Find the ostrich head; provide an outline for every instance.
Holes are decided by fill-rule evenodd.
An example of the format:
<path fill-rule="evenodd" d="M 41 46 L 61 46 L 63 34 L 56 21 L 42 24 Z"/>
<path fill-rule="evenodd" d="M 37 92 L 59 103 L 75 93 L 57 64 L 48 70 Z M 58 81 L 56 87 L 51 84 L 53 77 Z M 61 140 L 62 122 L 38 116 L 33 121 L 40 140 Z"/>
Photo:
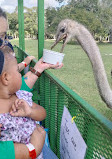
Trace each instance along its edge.
<path fill-rule="evenodd" d="M 60 52 L 63 52 L 63 50 L 65 46 L 70 40 L 73 36 L 73 31 L 74 29 L 72 23 L 73 25 L 72 20 L 66 19 L 64 20 L 62 20 L 59 24 L 57 30 L 56 36 L 56 40 L 55 43 L 51 46 L 51 50 L 52 49 L 56 46 L 59 41 L 63 40 L 63 44 Z"/>
<path fill-rule="evenodd" d="M 92 35 L 88 30 L 88 29 L 81 24 L 80 24 L 77 22 L 69 19 L 65 19 L 60 22 L 57 29 L 56 40 L 51 49 L 54 48 L 59 41 L 63 40 L 63 44 L 60 52 L 63 52 L 63 50 L 65 46 L 72 38 L 76 38 L 76 39 L 79 43 L 87 55 L 92 65 L 94 75 L 99 92 L 100 95 L 103 100 L 107 105 L 108 107 L 112 108 L 112 91 L 109 85 L 105 70 L 104 66 L 100 53 L 99 49 Z"/>

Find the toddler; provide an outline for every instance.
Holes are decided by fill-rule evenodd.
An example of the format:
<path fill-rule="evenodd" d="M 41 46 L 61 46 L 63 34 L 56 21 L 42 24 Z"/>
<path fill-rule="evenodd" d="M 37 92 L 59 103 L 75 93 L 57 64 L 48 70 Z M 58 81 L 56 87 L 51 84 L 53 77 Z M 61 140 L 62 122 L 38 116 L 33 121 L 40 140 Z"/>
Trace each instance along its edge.
<path fill-rule="evenodd" d="M 19 90 L 21 86 L 22 81 L 21 80 L 21 74 L 19 73 L 19 69 L 18 67 L 16 58 L 11 54 L 10 54 L 12 50 L 7 46 L 5 46 L 0 49 L 0 123 L 2 124 L 0 140 L 3 141 L 7 141 L 12 140 L 12 141 L 26 144 L 30 142 L 30 137 L 32 133 L 36 127 L 36 122 L 34 121 L 40 121 L 44 119 L 46 115 L 45 109 L 37 104 L 32 102 L 32 93 L 30 93 L 26 91 Z"/>

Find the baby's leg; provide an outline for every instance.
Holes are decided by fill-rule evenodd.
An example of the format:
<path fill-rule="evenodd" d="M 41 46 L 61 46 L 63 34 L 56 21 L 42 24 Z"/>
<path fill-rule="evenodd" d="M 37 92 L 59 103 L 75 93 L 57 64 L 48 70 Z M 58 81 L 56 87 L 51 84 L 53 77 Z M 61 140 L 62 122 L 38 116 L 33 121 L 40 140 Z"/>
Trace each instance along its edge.
<path fill-rule="evenodd" d="M 45 137 L 46 133 L 43 128 L 39 125 L 38 124 L 32 135 L 31 136 L 30 142 L 34 145 L 37 155 L 38 157 L 41 152 L 43 147 L 43 146 L 45 142 Z"/>
<path fill-rule="evenodd" d="M 46 132 L 43 127 L 38 124 L 37 125 L 37 129 L 41 134 L 43 137 L 45 142 L 45 140 Z"/>
<path fill-rule="evenodd" d="M 38 157 L 36 158 L 39 159 L 58 159 L 58 158 L 50 148 L 45 145 L 47 144 L 44 144 L 42 151 Z M 42 131 L 41 133 L 44 135 L 45 135 L 45 132 Z M 40 127 L 39 129 L 41 130 Z"/>
<path fill-rule="evenodd" d="M 39 132 L 43 135 L 43 139 L 45 137 L 45 133 L 47 132 L 43 131 L 45 129 L 39 126 L 37 126 L 38 131 L 41 131 Z M 37 159 L 43 159 L 43 152 L 41 152 L 39 156 L 38 155 Z M 42 129 L 43 129 L 43 130 L 42 131 Z"/>

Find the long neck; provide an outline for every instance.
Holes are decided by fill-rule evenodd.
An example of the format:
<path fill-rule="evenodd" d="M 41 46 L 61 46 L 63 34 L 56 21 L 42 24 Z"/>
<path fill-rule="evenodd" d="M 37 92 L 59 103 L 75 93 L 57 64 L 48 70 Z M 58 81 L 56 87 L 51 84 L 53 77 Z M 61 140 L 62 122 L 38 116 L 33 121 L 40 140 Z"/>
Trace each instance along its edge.
<path fill-rule="evenodd" d="M 77 24 L 76 30 L 75 31 L 75 35 L 76 33 L 75 37 L 77 40 L 81 45 L 84 50 L 88 56 L 92 65 L 93 70 L 94 74 L 94 75 L 96 82 L 100 95 L 103 100 L 107 105 L 108 107 L 112 108 L 112 92 L 109 85 L 105 71 L 104 67 L 100 53 L 99 49 L 95 41 L 92 36 L 87 29 L 82 26 L 83 25 Z"/>

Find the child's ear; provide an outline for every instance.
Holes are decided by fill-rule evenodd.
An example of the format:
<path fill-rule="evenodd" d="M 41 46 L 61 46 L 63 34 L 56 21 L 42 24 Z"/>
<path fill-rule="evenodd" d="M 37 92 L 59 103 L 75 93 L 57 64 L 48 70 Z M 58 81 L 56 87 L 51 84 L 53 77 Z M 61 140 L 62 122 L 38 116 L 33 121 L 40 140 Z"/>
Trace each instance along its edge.
<path fill-rule="evenodd" d="M 10 76 L 9 75 L 7 72 L 3 72 L 1 76 L 1 81 L 3 84 L 3 85 L 7 86 L 9 83 Z"/>

